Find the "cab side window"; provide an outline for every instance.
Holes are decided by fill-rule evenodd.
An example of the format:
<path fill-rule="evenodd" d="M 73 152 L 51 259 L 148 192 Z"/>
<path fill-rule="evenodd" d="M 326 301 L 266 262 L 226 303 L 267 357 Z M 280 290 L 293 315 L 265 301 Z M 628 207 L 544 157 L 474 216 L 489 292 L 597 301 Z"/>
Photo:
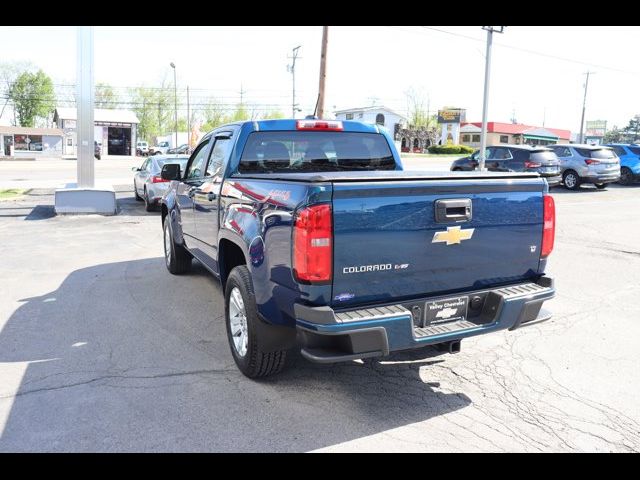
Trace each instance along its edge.
<path fill-rule="evenodd" d="M 216 138 L 212 150 L 206 172 L 206 177 L 213 177 L 221 175 L 222 169 L 226 160 L 229 156 L 232 145 L 232 139 L 224 137 L 222 138 Z"/>
<path fill-rule="evenodd" d="M 201 143 L 193 154 L 191 158 L 188 166 L 186 175 L 185 180 L 194 180 L 203 177 L 205 163 L 208 144 L 209 144 L 209 138 Z"/>

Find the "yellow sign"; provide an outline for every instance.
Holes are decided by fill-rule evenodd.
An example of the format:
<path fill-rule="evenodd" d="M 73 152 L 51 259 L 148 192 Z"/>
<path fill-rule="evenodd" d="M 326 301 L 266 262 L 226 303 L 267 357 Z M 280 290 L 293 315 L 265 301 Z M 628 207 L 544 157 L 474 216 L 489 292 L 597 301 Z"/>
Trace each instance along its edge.
<path fill-rule="evenodd" d="M 475 229 L 462 229 L 459 225 L 454 227 L 447 227 L 447 231 L 435 232 L 433 239 L 431 243 L 446 242 L 446 245 L 459 244 L 462 242 L 460 241 L 471 239 L 473 235 Z"/>

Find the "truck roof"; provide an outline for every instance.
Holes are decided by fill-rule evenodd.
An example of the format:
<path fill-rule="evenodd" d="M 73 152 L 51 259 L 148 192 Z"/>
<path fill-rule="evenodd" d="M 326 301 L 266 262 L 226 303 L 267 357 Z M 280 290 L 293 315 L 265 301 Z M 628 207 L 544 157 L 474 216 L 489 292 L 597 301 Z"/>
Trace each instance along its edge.
<path fill-rule="evenodd" d="M 252 125 L 255 131 L 297 131 L 297 122 L 304 119 L 269 119 L 267 120 L 251 120 L 239 122 L 232 122 L 215 128 L 217 129 L 232 125 L 243 126 L 248 124 Z M 318 120 L 320 121 L 341 122 L 343 127 L 342 131 L 349 132 L 374 133 L 380 133 L 378 125 L 369 124 L 357 121 L 345 120 Z"/>

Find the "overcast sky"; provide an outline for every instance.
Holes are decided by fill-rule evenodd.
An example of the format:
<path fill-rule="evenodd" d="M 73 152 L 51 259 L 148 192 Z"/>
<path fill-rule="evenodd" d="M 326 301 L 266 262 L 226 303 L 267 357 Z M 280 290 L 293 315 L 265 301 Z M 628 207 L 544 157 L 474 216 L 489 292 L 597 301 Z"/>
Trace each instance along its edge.
<path fill-rule="evenodd" d="M 190 85 L 193 104 L 205 97 L 214 96 L 231 105 L 239 100 L 241 84 L 247 101 L 275 107 L 289 116 L 291 112 L 291 75 L 286 68 L 293 47 L 302 45 L 295 72 L 298 96 L 304 114 L 312 112 L 317 97 L 319 62 L 322 27 L 95 27 L 95 57 L 96 81 L 124 87 L 141 85 L 158 86 L 164 77 L 172 83 L 171 61 L 176 63 L 179 89 Z M 595 71 L 589 82 L 586 120 L 603 119 L 623 127 L 633 115 L 640 112 L 640 70 L 637 47 L 640 43 L 640 27 L 524 27 L 510 26 L 501 34 L 495 34 L 492 61 L 489 120 L 509 122 L 514 111 L 518 122 L 552 127 L 579 131 L 585 71 Z M 330 27 L 327 75 L 327 111 L 369 105 L 374 101 L 403 113 L 407 111 L 406 91 L 411 87 L 430 100 L 432 110 L 448 105 L 467 109 L 467 120 L 481 121 L 486 33 L 478 27 Z M 40 67 L 58 83 L 66 84 L 75 82 L 76 27 L 0 27 L 0 61 L 28 60 Z M 0 121 L 7 123 L 6 115 Z"/>

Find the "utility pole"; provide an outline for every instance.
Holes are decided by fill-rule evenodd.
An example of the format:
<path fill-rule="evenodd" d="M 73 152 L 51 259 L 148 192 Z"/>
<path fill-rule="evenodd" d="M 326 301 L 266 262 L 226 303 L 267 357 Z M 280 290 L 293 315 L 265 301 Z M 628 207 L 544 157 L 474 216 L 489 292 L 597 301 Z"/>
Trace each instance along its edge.
<path fill-rule="evenodd" d="M 496 27 L 496 29 L 492 26 L 483 26 L 482 29 L 487 31 L 487 40 L 485 72 L 484 94 L 482 119 L 481 144 L 479 155 L 479 163 L 478 168 L 481 172 L 485 170 L 485 158 L 486 142 L 487 126 L 488 104 L 489 91 L 490 71 L 492 36 L 494 32 L 503 33 L 504 29 L 504 26 Z"/>
<path fill-rule="evenodd" d="M 586 81 L 584 85 L 584 94 L 582 111 L 579 142 L 584 144 L 584 121 L 585 117 L 586 103 L 588 84 L 590 74 L 592 74 L 596 72 L 585 71 Z"/>
<path fill-rule="evenodd" d="M 187 149 L 187 153 L 190 153 L 191 145 L 191 132 L 190 111 L 189 87 L 187 84 L 187 90 L 186 88 L 187 96 Z"/>
<path fill-rule="evenodd" d="M 327 43 L 328 45 L 328 26 L 323 26 L 323 31 L 321 53 L 320 69 L 319 88 L 318 113 L 318 118 L 324 118 L 325 89 L 326 71 Z"/>
<path fill-rule="evenodd" d="M 297 106 L 296 102 L 295 77 L 295 70 L 296 60 L 298 57 L 298 51 L 302 46 L 298 46 L 292 49 L 292 64 L 287 66 L 287 70 L 292 73 L 292 118 L 295 118 Z"/>
<path fill-rule="evenodd" d="M 174 90 L 175 112 L 175 141 L 174 148 L 178 148 L 178 126 L 177 93 L 177 77 L 175 64 L 171 61 L 170 65 L 174 72 Z"/>
<path fill-rule="evenodd" d="M 242 106 L 244 105 L 243 101 L 245 90 L 243 89 L 243 85 L 241 82 L 241 86 L 239 94 L 240 94 L 240 105 Z"/>

